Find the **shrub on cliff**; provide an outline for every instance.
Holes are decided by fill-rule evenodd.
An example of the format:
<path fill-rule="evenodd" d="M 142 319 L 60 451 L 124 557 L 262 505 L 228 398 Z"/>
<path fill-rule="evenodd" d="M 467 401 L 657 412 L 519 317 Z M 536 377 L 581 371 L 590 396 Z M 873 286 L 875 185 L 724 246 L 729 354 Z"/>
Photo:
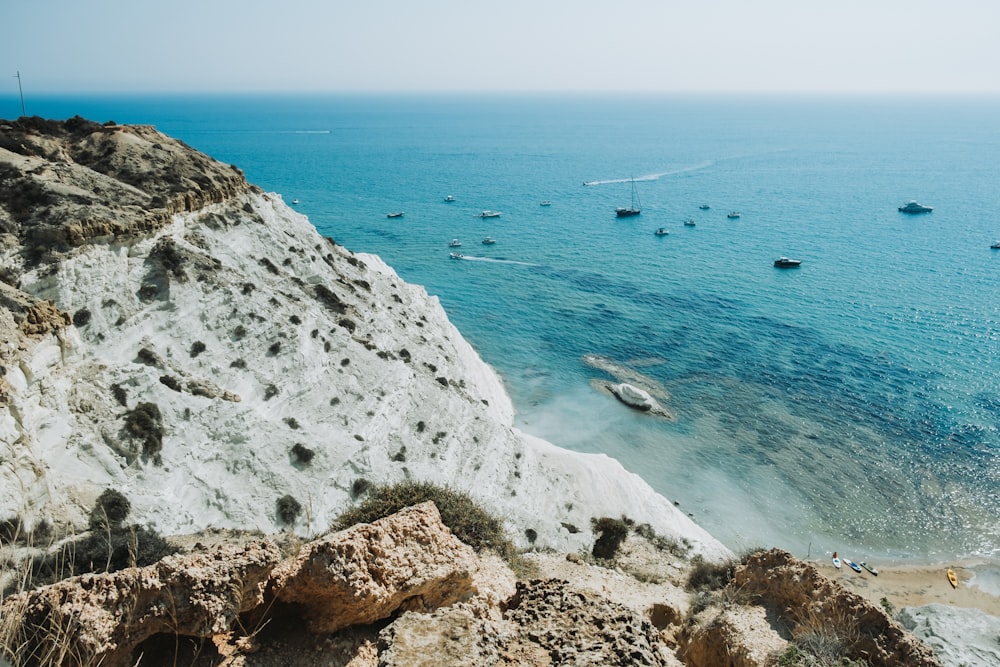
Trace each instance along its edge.
<path fill-rule="evenodd" d="M 278 499 L 276 505 L 277 515 L 279 519 L 283 524 L 290 525 L 294 524 L 301 513 L 302 507 L 300 503 L 291 495 L 285 495 Z"/>
<path fill-rule="evenodd" d="M 595 518 L 591 521 L 593 530 L 598 536 L 592 549 L 592 555 L 597 558 L 608 559 L 613 559 L 627 536 L 634 521 L 623 516 L 620 520 L 607 517 Z"/>
<path fill-rule="evenodd" d="M 131 509 L 131 505 L 126 496 L 116 489 L 108 488 L 100 495 L 91 511 L 89 522 L 90 530 L 116 530 L 122 526 Z"/>
<path fill-rule="evenodd" d="M 126 432 L 133 438 L 143 440 L 142 451 L 143 458 L 153 458 L 154 463 L 159 464 L 163 433 L 162 416 L 157 404 L 145 402 L 137 405 L 135 409 L 128 412 L 125 417 Z"/>
<path fill-rule="evenodd" d="M 372 487 L 363 501 L 341 514 L 329 528 L 334 531 L 343 530 L 358 523 L 369 523 L 391 515 L 405 508 L 427 501 L 433 501 L 438 509 L 443 523 L 450 528 L 454 535 L 478 552 L 490 550 L 509 560 L 514 557 L 514 547 L 504 533 L 502 521 L 489 513 L 465 493 L 429 482 L 404 481 L 393 485 Z"/>

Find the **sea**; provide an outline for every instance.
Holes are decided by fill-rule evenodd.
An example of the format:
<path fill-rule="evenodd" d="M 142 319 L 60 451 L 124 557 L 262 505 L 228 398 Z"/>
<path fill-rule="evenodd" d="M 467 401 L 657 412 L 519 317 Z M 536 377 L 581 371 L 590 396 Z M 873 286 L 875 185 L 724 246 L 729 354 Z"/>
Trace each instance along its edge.
<path fill-rule="evenodd" d="M 503 379 L 516 409 L 516 427 L 563 447 L 613 456 L 736 552 L 775 545 L 809 559 L 836 551 L 855 560 L 936 563 L 972 559 L 1000 562 L 1000 255 L 991 245 L 1000 238 L 1000 97 L 574 94 L 111 95 L 26 97 L 27 115 L 149 125 L 245 172 L 249 181 L 281 196 L 320 231 L 353 251 L 378 254 L 404 278 L 439 298 L 453 323 Z M 599 389 L 623 376 L 662 390 L 672 421 L 631 410 Z M 21 116 L 20 99 L 0 96 L 0 118 Z M 630 205 L 634 183 L 642 214 L 618 219 L 614 209 Z M 934 209 L 910 216 L 897 209 L 913 199 Z M 801 260 L 798 269 L 775 268 L 779 255 Z"/>

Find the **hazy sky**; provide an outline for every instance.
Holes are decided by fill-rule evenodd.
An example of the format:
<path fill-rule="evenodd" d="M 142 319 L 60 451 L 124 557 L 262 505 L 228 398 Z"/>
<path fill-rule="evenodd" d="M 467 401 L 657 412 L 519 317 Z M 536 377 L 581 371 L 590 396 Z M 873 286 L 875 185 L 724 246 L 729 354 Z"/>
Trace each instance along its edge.
<path fill-rule="evenodd" d="M 0 95 L 18 92 L 14 73 L 20 70 L 25 93 L 159 91 L 865 91 L 1000 92 L 1000 0 L 283 0 L 4 0 L 0 6 L 0 70 L 11 77 Z"/>

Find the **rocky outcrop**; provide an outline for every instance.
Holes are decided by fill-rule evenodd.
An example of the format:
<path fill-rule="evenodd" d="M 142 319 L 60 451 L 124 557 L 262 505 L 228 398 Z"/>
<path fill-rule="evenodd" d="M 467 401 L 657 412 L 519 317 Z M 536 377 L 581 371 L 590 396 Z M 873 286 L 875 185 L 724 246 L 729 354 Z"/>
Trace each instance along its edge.
<path fill-rule="evenodd" d="M 345 531 L 312 542 L 302 549 L 297 557 L 282 564 L 272 574 L 269 591 L 279 602 L 294 606 L 312 632 L 330 633 L 352 625 L 370 623 L 387 617 L 399 610 L 427 610 L 449 605 L 474 594 L 473 577 L 478 561 L 471 547 L 461 542 L 442 524 L 436 506 L 428 502 L 399 512 L 390 520 L 358 525 Z"/>
<path fill-rule="evenodd" d="M 156 634 L 192 637 L 206 637 L 226 632 L 239 616 L 261 605 L 264 584 L 271 570 L 281 558 L 275 543 L 265 540 L 235 547 L 223 547 L 213 553 L 190 556 L 170 556 L 151 566 L 123 570 L 112 574 L 84 575 L 4 599 L 0 611 L 3 617 L 22 619 L 17 630 L 2 639 L 4 648 L 16 651 L 17 664 L 116 665 L 134 664 L 131 658 L 135 647 Z"/>
<path fill-rule="evenodd" d="M 444 526 L 434 503 L 423 503 L 369 524 L 360 524 L 300 546 L 296 554 L 282 560 L 274 541 L 261 539 L 186 556 L 171 556 L 153 566 L 74 578 L 2 600 L 0 613 L 0 656 L 15 657 L 18 664 L 57 645 L 64 653 L 40 664 L 146 665 L 211 664 L 228 667 L 290 667 L 325 664 L 359 667 L 513 667 L 523 665 L 644 665 L 660 667 L 770 667 L 792 640 L 808 647 L 802 628 L 824 629 L 823 645 L 842 652 L 823 656 L 833 664 L 846 655 L 870 665 L 937 666 L 931 651 L 890 621 L 804 564 L 777 550 L 750 557 L 713 605 L 691 615 L 676 598 L 688 573 L 674 555 L 635 535 L 618 559 L 603 566 L 583 563 L 579 557 L 532 554 L 526 560 L 541 577 L 516 582 L 508 564 L 490 553 L 475 553 Z M 21 619 L 22 631 L 10 635 L 11 619 Z M 669 578 L 653 584 L 649 576 Z M 835 643 L 849 636 L 854 643 Z M 672 600 L 667 614 L 662 603 Z"/>
<path fill-rule="evenodd" d="M 224 165 L 147 126 L 123 126 L 110 122 L 103 125 L 77 117 L 61 122 L 32 117 L 13 121 L 0 121 L 0 231 L 15 234 L 34 258 L 98 240 L 112 241 L 152 232 L 169 223 L 173 213 L 193 211 L 214 203 L 222 202 L 250 189 L 241 172 L 235 167 Z"/>
<path fill-rule="evenodd" d="M 791 642 L 809 646 L 822 645 L 833 653 L 832 659 L 847 657 L 875 667 L 911 666 L 916 667 L 941 667 L 933 651 L 886 614 L 884 610 L 822 575 L 812 566 L 779 549 L 748 556 L 716 602 L 700 613 L 685 635 L 684 655 L 690 664 L 702 667 L 723 664 L 739 667 L 764 667 L 772 655 Z"/>

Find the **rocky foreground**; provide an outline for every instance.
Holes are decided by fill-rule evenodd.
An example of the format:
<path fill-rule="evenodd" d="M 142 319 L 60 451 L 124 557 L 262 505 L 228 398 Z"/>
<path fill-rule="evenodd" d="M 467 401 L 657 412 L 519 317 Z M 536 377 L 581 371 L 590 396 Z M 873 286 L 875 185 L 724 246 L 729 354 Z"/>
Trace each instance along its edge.
<path fill-rule="evenodd" d="M 861 665 L 938 665 L 933 653 L 877 607 L 821 576 L 813 567 L 777 550 L 749 556 L 722 589 L 692 597 L 685 591 L 688 563 L 635 536 L 616 561 L 599 566 L 550 554 L 530 554 L 522 565 L 535 576 L 519 580 L 504 561 L 488 554 L 478 555 L 443 526 L 434 503 L 424 503 L 370 524 L 361 524 L 302 545 L 288 558 L 273 540 L 264 538 L 166 558 L 154 565 L 74 578 L 4 599 L 0 613 L 26 619 L 17 641 L 23 652 L 40 654 L 57 644 L 67 657 L 63 664 L 135 665 L 338 665 L 350 667 L 508 665 L 617 665 L 764 666 L 799 654 L 792 644 L 825 646 L 832 661 L 844 656 Z"/>

